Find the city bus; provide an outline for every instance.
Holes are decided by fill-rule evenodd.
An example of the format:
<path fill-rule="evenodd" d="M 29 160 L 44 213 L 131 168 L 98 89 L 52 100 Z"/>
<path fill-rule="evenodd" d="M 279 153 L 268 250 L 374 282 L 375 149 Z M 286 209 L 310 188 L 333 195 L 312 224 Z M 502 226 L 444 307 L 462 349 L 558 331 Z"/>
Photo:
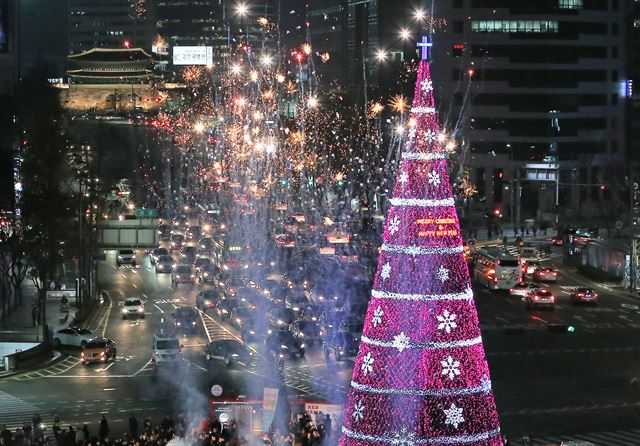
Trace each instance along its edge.
<path fill-rule="evenodd" d="M 250 258 L 249 245 L 236 240 L 233 240 L 227 237 L 221 237 L 214 239 L 213 262 L 224 272 L 235 272 L 248 269 L 249 268 Z"/>
<path fill-rule="evenodd" d="M 474 256 L 473 277 L 476 281 L 484 285 L 493 290 L 499 289 L 508 290 L 522 281 L 522 270 L 519 258 L 510 254 L 499 247 L 478 247 L 475 252 Z"/>

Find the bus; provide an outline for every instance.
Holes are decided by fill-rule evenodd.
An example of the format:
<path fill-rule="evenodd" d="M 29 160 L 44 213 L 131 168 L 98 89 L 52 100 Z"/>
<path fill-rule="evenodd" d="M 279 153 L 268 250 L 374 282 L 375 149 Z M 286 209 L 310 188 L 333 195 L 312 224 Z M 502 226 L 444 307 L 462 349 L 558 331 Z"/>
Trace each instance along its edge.
<path fill-rule="evenodd" d="M 508 290 L 522 281 L 522 272 L 521 263 L 519 258 L 510 254 L 499 247 L 478 247 L 475 251 L 474 258 L 473 277 L 475 280 L 493 290 L 499 289 Z"/>
<path fill-rule="evenodd" d="M 224 272 L 236 272 L 245 270 L 249 268 L 250 260 L 250 248 L 248 244 L 233 240 L 227 237 L 214 238 L 213 262 Z"/>

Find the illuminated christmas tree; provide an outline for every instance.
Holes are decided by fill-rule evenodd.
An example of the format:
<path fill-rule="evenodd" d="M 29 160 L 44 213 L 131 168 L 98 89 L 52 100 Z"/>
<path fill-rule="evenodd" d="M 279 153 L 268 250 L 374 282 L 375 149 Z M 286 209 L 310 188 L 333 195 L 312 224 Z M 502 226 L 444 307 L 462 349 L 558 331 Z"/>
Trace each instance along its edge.
<path fill-rule="evenodd" d="M 447 153 L 439 138 L 440 130 L 436 115 L 428 59 L 429 40 L 422 39 L 423 59 L 420 63 L 412 111 L 415 122 L 405 147 L 386 225 L 379 263 L 345 411 L 341 442 L 342 446 L 387 445 L 456 445 L 497 446 L 502 444 L 497 414 L 466 262 L 464 258 L 460 228 L 447 170 Z"/>

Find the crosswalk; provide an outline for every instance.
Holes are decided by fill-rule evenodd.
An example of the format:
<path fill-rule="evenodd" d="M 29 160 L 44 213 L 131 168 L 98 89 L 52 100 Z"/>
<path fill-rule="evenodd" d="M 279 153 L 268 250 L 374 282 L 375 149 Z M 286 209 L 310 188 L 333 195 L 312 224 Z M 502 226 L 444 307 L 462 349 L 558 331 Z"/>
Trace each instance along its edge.
<path fill-rule="evenodd" d="M 580 435 L 564 436 L 553 436 L 549 437 L 532 439 L 532 446 L 571 444 L 583 445 L 592 444 L 595 446 L 636 446 L 640 445 L 640 429 L 634 429 L 632 430 L 624 430 L 605 432 L 592 433 Z"/>
<path fill-rule="evenodd" d="M 8 381 L 26 381 L 43 378 L 50 376 L 59 375 L 66 372 L 80 363 L 80 358 L 77 356 L 71 355 L 66 358 L 48 367 L 30 372 L 22 373 L 6 379 Z"/>
<path fill-rule="evenodd" d="M 0 391 L 0 426 L 5 425 L 10 430 L 14 430 L 19 427 L 22 427 L 25 421 L 30 421 L 34 414 L 39 414 L 46 429 L 50 433 L 53 422 L 53 415 L 49 413 L 44 413 L 36 406 L 3 391 Z"/>

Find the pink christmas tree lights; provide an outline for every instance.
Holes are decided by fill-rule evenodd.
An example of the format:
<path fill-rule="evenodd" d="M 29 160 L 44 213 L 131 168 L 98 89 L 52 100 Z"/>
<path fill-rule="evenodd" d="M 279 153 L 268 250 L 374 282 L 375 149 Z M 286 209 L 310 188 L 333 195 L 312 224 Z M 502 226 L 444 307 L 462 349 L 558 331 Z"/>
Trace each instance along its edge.
<path fill-rule="evenodd" d="M 344 446 L 387 445 L 399 446 L 418 445 L 461 445 L 494 446 L 502 445 L 498 418 L 471 288 L 468 268 L 464 256 L 459 224 L 447 171 L 447 152 L 439 139 L 440 129 L 435 112 L 432 83 L 426 52 L 429 44 L 423 41 L 423 59 L 420 63 L 412 112 L 415 122 L 405 147 L 386 225 L 379 263 L 345 411 L 340 444 Z"/>

